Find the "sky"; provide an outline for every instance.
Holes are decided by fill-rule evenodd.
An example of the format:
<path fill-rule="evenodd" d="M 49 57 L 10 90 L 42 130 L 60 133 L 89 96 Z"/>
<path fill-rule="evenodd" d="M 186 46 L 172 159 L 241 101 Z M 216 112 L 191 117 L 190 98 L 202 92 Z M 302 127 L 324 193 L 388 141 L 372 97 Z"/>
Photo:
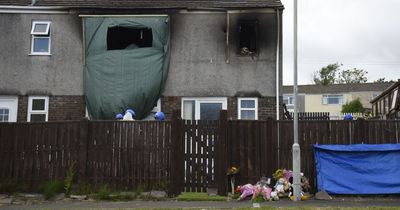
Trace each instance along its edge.
<path fill-rule="evenodd" d="M 343 64 L 342 69 L 348 69 L 353 68 L 362 69 L 368 72 L 367 76 L 369 83 L 383 77 L 387 80 L 395 80 L 400 79 L 400 0 L 298 0 L 298 84 L 313 84 L 312 78 L 314 72 L 329 64 L 337 62 Z M 283 15 L 283 81 L 284 85 L 293 85 L 293 0 L 281 0 L 285 7 Z"/>

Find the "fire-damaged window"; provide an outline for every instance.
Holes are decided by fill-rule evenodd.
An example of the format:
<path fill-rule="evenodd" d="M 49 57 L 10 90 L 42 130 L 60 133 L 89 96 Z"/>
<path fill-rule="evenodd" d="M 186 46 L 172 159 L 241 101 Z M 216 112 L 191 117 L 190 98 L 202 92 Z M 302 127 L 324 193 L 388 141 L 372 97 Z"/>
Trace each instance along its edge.
<path fill-rule="evenodd" d="M 256 20 L 239 20 L 239 54 L 244 55 L 253 55 L 258 52 L 257 51 L 257 31 L 258 21 Z"/>
<path fill-rule="evenodd" d="M 113 50 L 132 49 L 137 48 L 152 47 L 153 36 L 152 35 L 152 28 L 134 28 L 118 26 L 113 26 L 108 28 L 107 35 L 107 50 Z"/>

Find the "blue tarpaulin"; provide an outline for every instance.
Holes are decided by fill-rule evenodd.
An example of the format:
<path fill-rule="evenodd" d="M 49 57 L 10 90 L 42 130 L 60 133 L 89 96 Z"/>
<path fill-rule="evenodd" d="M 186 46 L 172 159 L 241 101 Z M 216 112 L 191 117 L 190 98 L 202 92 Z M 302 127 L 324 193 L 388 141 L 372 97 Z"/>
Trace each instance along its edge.
<path fill-rule="evenodd" d="M 354 145 L 314 145 L 314 152 L 316 165 L 317 181 L 318 191 L 324 190 L 332 194 L 400 194 L 400 144 L 356 144 Z"/>

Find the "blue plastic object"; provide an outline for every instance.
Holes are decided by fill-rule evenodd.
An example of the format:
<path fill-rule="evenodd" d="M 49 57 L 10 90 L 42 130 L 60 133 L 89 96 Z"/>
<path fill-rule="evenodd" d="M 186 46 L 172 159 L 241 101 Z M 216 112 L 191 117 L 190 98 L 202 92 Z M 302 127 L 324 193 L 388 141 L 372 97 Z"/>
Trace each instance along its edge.
<path fill-rule="evenodd" d="M 154 118 L 157 120 L 161 121 L 165 120 L 165 116 L 163 112 L 157 112 L 156 114 L 155 112 Z"/>
<path fill-rule="evenodd" d="M 351 114 L 347 114 L 344 116 L 344 120 L 353 120 L 353 116 Z"/>
<path fill-rule="evenodd" d="M 331 194 L 396 194 L 400 193 L 400 144 L 356 144 L 354 145 L 314 145 L 314 152 L 316 164 L 317 184 L 318 191 L 324 190 Z"/>
<path fill-rule="evenodd" d="M 118 114 L 114 117 L 117 119 L 123 119 L 123 115 L 122 114 Z"/>
<path fill-rule="evenodd" d="M 129 113 L 127 112 L 131 113 L 132 117 L 135 118 L 136 116 L 135 112 L 133 112 L 135 111 L 131 109 L 127 109 L 125 113 Z"/>

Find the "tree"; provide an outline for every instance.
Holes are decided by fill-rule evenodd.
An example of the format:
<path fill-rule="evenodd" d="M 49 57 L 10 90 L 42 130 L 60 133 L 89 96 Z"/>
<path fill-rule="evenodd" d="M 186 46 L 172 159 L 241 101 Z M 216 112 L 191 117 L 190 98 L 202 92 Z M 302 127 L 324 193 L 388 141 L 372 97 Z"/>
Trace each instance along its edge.
<path fill-rule="evenodd" d="M 336 80 L 336 73 L 340 70 L 340 66 L 342 66 L 342 64 L 336 63 L 332 64 L 330 64 L 325 67 L 323 67 L 318 71 L 314 73 L 313 78 L 314 83 L 317 84 L 323 85 L 334 84 Z"/>
<path fill-rule="evenodd" d="M 335 63 L 334 64 L 330 64 L 325 67 L 323 67 L 318 71 L 315 72 L 313 76 L 313 80 L 315 84 L 320 85 L 338 84 L 363 83 L 367 82 L 367 76 L 368 72 L 362 69 L 352 68 L 354 69 L 341 70 L 340 67 L 344 64 Z"/>
<path fill-rule="evenodd" d="M 362 69 L 352 68 L 354 69 L 350 69 L 344 70 L 339 73 L 338 82 L 338 83 L 342 84 L 359 83 L 363 83 L 367 82 L 367 76 L 368 72 Z"/>
<path fill-rule="evenodd" d="M 392 83 L 396 82 L 393 80 L 387 81 L 385 77 L 381 77 L 383 78 L 379 78 L 379 79 L 374 81 L 374 83 L 387 83 L 392 82 Z"/>
<path fill-rule="evenodd" d="M 363 113 L 365 110 L 359 98 L 356 99 L 343 105 L 342 108 L 342 113 Z"/>

